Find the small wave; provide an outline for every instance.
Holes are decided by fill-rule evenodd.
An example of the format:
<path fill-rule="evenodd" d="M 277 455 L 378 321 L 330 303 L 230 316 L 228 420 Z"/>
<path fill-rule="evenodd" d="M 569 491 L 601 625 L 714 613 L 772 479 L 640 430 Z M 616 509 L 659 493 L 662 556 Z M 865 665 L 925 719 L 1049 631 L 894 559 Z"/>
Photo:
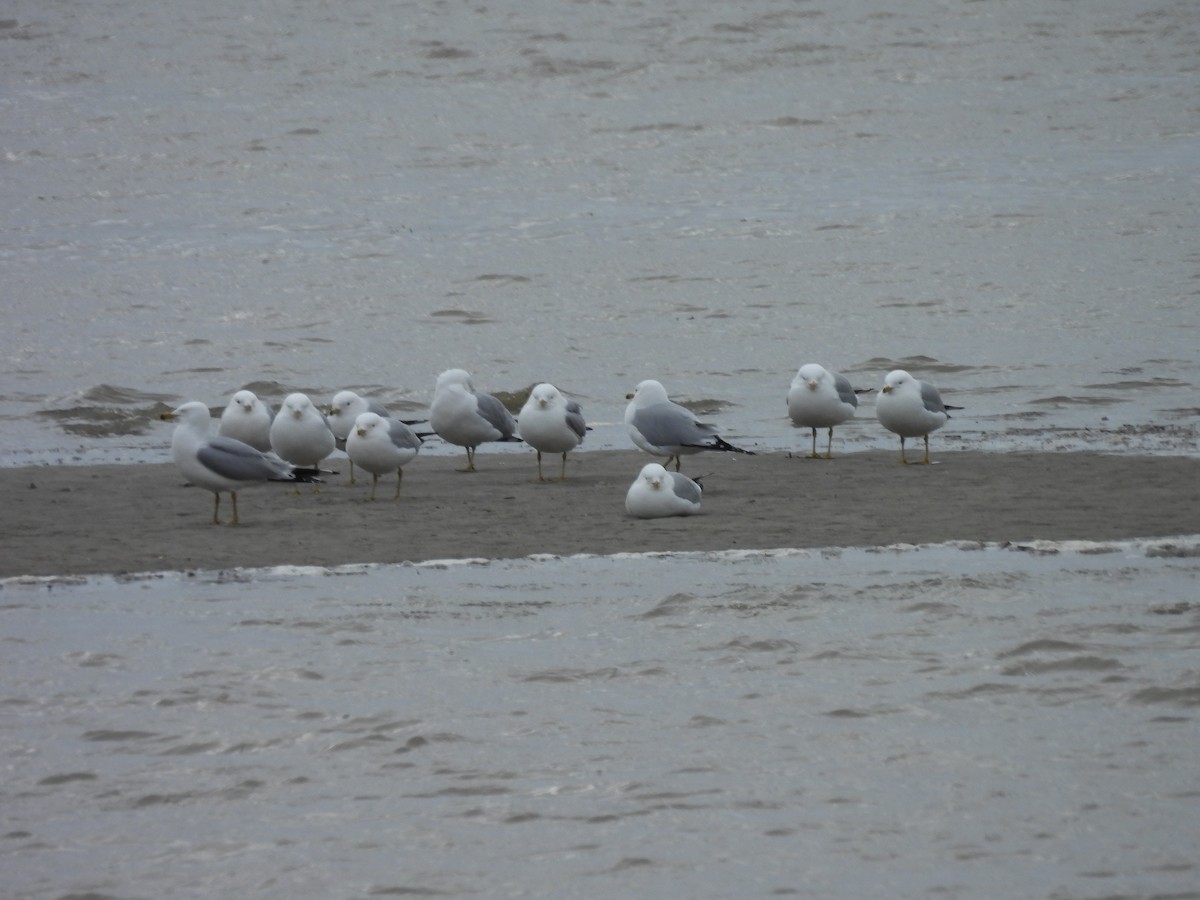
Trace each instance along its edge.
<path fill-rule="evenodd" d="M 917 355 L 894 359 L 882 357 L 874 357 L 863 363 L 849 367 L 844 371 L 853 372 L 876 372 L 882 370 L 904 369 L 920 377 L 920 373 L 949 374 L 994 371 L 997 367 L 942 362 L 934 358 L 922 355 Z"/>
<path fill-rule="evenodd" d="M 430 313 L 431 317 L 453 320 L 457 324 L 470 325 L 492 324 L 495 320 L 483 313 L 469 310 L 447 309 L 449 310 L 437 310 Z"/>
<path fill-rule="evenodd" d="M 1149 558 L 1163 557 L 1186 558 L 1200 557 L 1200 534 L 1104 542 L 1039 540 L 1024 542 L 988 542 L 964 540 L 922 544 L 902 543 L 856 547 L 740 549 L 705 551 L 660 551 L 601 554 L 584 553 L 564 555 L 536 554 L 517 559 L 492 559 L 481 557 L 435 559 L 394 563 L 361 563 L 332 566 L 311 566 L 291 565 L 221 569 L 162 570 L 121 575 L 63 576 L 16 576 L 0 579 L 0 588 L 41 588 L 113 582 L 123 579 L 159 578 L 169 575 L 210 583 L 234 580 L 290 580 L 301 577 L 359 575 L 402 569 L 439 570 L 525 563 L 535 564 L 572 560 L 634 560 L 647 559 L 728 562 L 798 558 L 837 558 L 850 551 L 881 555 L 890 554 L 899 555 L 944 549 L 968 552 L 1006 551 L 1034 553 L 1040 555 L 1068 554 L 1091 555 L 1121 553 Z"/>
<path fill-rule="evenodd" d="M 745 652 L 798 652 L 801 648 L 797 642 L 785 639 L 764 639 L 756 640 L 739 637 L 719 646 L 705 649 Z"/>
<path fill-rule="evenodd" d="M 695 595 L 688 593 L 674 593 L 659 602 L 651 609 L 641 615 L 642 620 L 677 615 L 687 611 L 690 606 L 697 599 Z"/>
<path fill-rule="evenodd" d="M 1054 639 L 1036 639 L 1022 644 L 1012 649 L 998 653 L 997 658 L 1002 659 L 1034 653 L 1047 652 L 1075 652 L 1085 649 L 1082 645 Z"/>
<path fill-rule="evenodd" d="M 1087 397 L 1063 395 L 1055 395 L 1050 397 L 1036 398 L 1027 402 L 1031 405 L 1041 405 L 1057 407 L 1077 405 L 1088 406 L 1110 405 L 1119 402 L 1118 398 L 1112 397 Z"/>
<path fill-rule="evenodd" d="M 171 395 L 159 394 L 122 386 L 106 384 L 100 384 L 86 390 L 76 397 L 77 402 L 82 405 L 108 406 L 113 405 L 142 405 L 150 403 L 164 403 L 173 399 Z"/>
<path fill-rule="evenodd" d="M 1087 655 L 1082 655 L 1061 659 L 1040 661 L 1036 660 L 1023 661 L 1004 668 L 1002 674 L 1010 676 L 1022 676 L 1067 671 L 1106 671 L 1123 667 L 1117 659 Z"/>
<path fill-rule="evenodd" d="M 1188 707 L 1200 706 L 1200 682 L 1176 687 L 1153 687 L 1140 690 L 1131 695 L 1130 702 L 1145 704 L 1167 704 Z"/>
<path fill-rule="evenodd" d="M 1193 386 L 1185 382 L 1171 378 L 1154 378 L 1147 380 L 1125 380 L 1114 382 L 1090 384 L 1081 385 L 1083 388 L 1091 390 L 1140 390 L 1150 388 L 1171 387 L 1189 388 Z"/>
<path fill-rule="evenodd" d="M 558 668 L 537 672 L 524 676 L 519 680 L 527 682 L 567 683 L 596 680 L 609 680 L 619 677 L 622 673 L 617 667 L 604 667 L 599 669 L 591 670 L 564 668 Z"/>
<path fill-rule="evenodd" d="M 99 777 L 93 772 L 72 772 L 47 776 L 41 779 L 36 783 L 40 786 L 55 786 L 80 781 L 90 781 L 95 780 Z"/>
<path fill-rule="evenodd" d="M 276 381 L 253 381 L 243 385 L 241 389 L 248 390 L 263 398 L 278 397 L 283 397 L 290 392 L 286 385 Z"/>
<path fill-rule="evenodd" d="M 110 742 L 137 741 L 161 737 L 157 733 L 137 730 L 105 730 L 86 731 L 82 736 L 85 741 Z"/>
<path fill-rule="evenodd" d="M 156 425 L 159 416 L 173 407 L 176 398 L 171 395 L 152 393 L 115 385 L 101 384 L 75 395 L 59 400 L 58 405 L 36 411 L 36 415 L 56 421 L 61 429 L 70 434 L 91 437 L 108 437 L 146 434 Z"/>

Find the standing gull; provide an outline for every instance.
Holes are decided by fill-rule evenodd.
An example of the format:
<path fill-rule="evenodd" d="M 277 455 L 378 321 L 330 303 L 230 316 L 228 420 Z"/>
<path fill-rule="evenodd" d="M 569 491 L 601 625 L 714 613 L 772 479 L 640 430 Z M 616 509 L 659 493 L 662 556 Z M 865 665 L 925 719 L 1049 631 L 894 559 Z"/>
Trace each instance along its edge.
<path fill-rule="evenodd" d="M 251 391 L 243 389 L 234 394 L 220 417 L 219 434 L 242 442 L 262 452 L 271 451 L 270 434 L 270 427 L 276 412 Z"/>
<path fill-rule="evenodd" d="M 537 451 L 538 481 L 544 481 L 542 473 L 542 452 L 562 454 L 560 480 L 565 480 L 565 469 L 567 453 L 577 447 L 583 440 L 587 430 L 581 407 L 577 402 L 569 400 L 552 384 L 542 382 L 533 388 L 518 417 L 519 436 Z"/>
<path fill-rule="evenodd" d="M 382 403 L 365 398 L 350 390 L 343 390 L 334 395 L 328 413 L 328 425 L 334 436 L 337 449 L 345 451 L 348 437 L 355 427 L 358 417 L 367 412 L 371 412 L 388 419 L 391 415 Z M 349 484 L 355 484 L 354 469 L 354 460 L 350 459 Z"/>
<path fill-rule="evenodd" d="M 399 499 L 404 465 L 416 457 L 422 443 L 420 438 L 403 422 L 371 412 L 365 412 L 359 416 L 346 440 L 346 451 L 352 463 L 356 463 L 373 475 L 373 481 L 370 500 L 374 500 L 379 476 L 393 470 L 397 472 L 397 487 L 393 499 Z"/>
<path fill-rule="evenodd" d="M 821 458 L 817 452 L 817 428 L 828 428 L 827 451 L 824 458 L 832 459 L 831 451 L 833 427 L 854 417 L 858 404 L 857 396 L 849 380 L 841 374 L 829 371 L 814 362 L 801 366 L 791 383 L 787 396 L 788 414 L 797 427 L 809 427 L 812 432 L 812 450 L 809 458 Z"/>
<path fill-rule="evenodd" d="M 243 442 L 228 437 L 211 434 L 212 422 L 208 409 L 202 402 L 190 401 L 160 417 L 165 420 L 178 421 L 172 440 L 172 451 L 177 467 L 189 482 L 214 493 L 213 524 L 218 524 L 220 493 L 225 490 L 231 494 L 232 512 L 231 524 L 238 525 L 237 490 L 269 481 L 292 482 L 314 482 L 319 480 L 316 471 L 298 469 L 279 459 L 267 455 Z"/>
<path fill-rule="evenodd" d="M 625 425 L 634 444 L 651 455 L 665 457 L 668 465 L 674 458 L 677 472 L 681 466 L 681 456 L 707 450 L 753 454 L 749 451 L 731 445 L 720 437 L 715 426 L 701 422 L 686 408 L 669 400 L 663 385 L 655 380 L 645 380 L 638 384 L 636 390 L 626 397 L 630 400 L 625 412 Z"/>
<path fill-rule="evenodd" d="M 625 504 L 627 513 L 635 517 L 644 519 L 695 514 L 699 512 L 702 488 L 699 483 L 678 472 L 670 472 L 657 462 L 645 465 L 627 492 Z"/>
<path fill-rule="evenodd" d="M 451 369 L 441 373 L 437 380 L 430 411 L 430 426 L 441 438 L 449 443 L 465 447 L 467 454 L 467 466 L 464 471 L 474 472 L 475 449 L 481 443 L 495 441 L 515 441 L 516 423 L 512 416 L 497 398 L 489 394 L 475 391 L 468 373 L 461 369 Z"/>
<path fill-rule="evenodd" d="M 960 408 L 945 406 L 936 388 L 932 385 L 918 380 L 904 370 L 894 370 L 887 375 L 876 401 L 876 414 L 879 421 L 886 429 L 900 435 L 901 463 L 907 464 L 905 453 L 905 437 L 920 437 L 924 438 L 925 454 L 922 463 L 929 464 L 929 434 L 943 426 L 950 417 L 947 410 Z"/>
<path fill-rule="evenodd" d="M 273 450 L 281 458 L 298 466 L 316 468 L 320 462 L 332 454 L 335 448 L 335 439 L 326 420 L 307 395 L 300 393 L 291 393 L 284 401 L 271 426 L 270 435 Z"/>

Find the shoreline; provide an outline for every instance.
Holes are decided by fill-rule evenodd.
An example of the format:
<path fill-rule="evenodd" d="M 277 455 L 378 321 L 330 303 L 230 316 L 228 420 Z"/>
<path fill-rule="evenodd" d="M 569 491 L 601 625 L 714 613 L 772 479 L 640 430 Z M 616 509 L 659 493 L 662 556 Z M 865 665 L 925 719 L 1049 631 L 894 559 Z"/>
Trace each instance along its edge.
<path fill-rule="evenodd" d="M 693 517 L 635 520 L 624 512 L 624 492 L 650 456 L 638 451 L 584 451 L 569 456 L 567 481 L 537 483 L 532 453 L 488 453 L 485 445 L 477 456 L 478 473 L 461 473 L 462 456 L 417 458 L 406 468 L 402 497 L 393 503 L 394 478 L 381 479 L 376 502 L 369 503 L 370 476 L 350 486 L 345 459 L 331 461 L 340 470 L 316 493 L 271 483 L 239 492 L 240 526 L 211 526 L 212 494 L 186 485 L 173 464 L 42 466 L 0 469 L 0 485 L 6 499 L 0 513 L 5 552 L 0 562 L 0 576 L 102 575 L 286 565 L 311 566 L 555 555 L 870 546 L 954 541 L 1113 540 L 1200 534 L 1200 458 L 1115 456 L 1088 452 L 1048 453 L 943 452 L 932 466 L 899 466 L 894 452 L 857 452 L 828 461 L 774 453 L 748 457 L 708 453 L 684 458 L 684 472 L 706 475 L 702 513 Z M 230 514 L 227 495 L 221 501 L 222 520 Z"/>

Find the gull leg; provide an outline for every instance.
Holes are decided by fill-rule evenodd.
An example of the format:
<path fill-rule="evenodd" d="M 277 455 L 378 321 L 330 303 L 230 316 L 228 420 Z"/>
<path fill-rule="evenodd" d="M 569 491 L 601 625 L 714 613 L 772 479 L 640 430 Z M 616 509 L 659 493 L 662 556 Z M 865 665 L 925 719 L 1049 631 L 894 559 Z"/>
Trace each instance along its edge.
<path fill-rule="evenodd" d="M 467 466 L 463 471 L 470 472 L 476 471 L 474 463 L 474 447 L 467 447 L 466 450 L 468 463 Z"/>
<path fill-rule="evenodd" d="M 817 451 L 817 429 L 814 427 L 811 428 L 812 444 L 811 452 L 809 458 L 815 459 L 819 458 Z"/>
<path fill-rule="evenodd" d="M 536 451 L 537 457 L 537 461 L 538 481 L 540 482 L 545 480 L 543 476 L 542 469 L 542 452 L 539 450 Z"/>
<path fill-rule="evenodd" d="M 924 455 L 923 464 L 927 465 L 930 464 L 929 451 L 929 437 L 927 433 L 924 437 L 924 447 L 925 451 Z"/>
<path fill-rule="evenodd" d="M 218 513 L 220 496 L 220 492 L 214 492 L 214 504 L 212 522 L 213 525 L 219 525 Z"/>
<path fill-rule="evenodd" d="M 237 492 L 231 490 L 232 518 L 229 524 L 232 525 L 238 525 L 239 523 L 237 508 Z"/>
<path fill-rule="evenodd" d="M 398 468 L 397 475 L 397 485 L 393 500 L 397 500 L 400 496 L 401 486 L 403 474 L 403 468 Z"/>
<path fill-rule="evenodd" d="M 374 501 L 376 489 L 379 477 L 378 474 L 373 474 L 373 480 L 371 493 L 369 497 L 369 501 Z"/>
<path fill-rule="evenodd" d="M 827 451 L 824 458 L 827 459 L 832 459 L 832 440 L 833 430 L 831 426 L 828 430 L 828 434 Z"/>
<path fill-rule="evenodd" d="M 562 460 L 560 474 L 560 481 L 565 481 L 565 470 L 567 458 L 567 452 L 562 452 Z"/>
<path fill-rule="evenodd" d="M 901 458 L 900 460 L 901 464 L 908 464 L 905 455 L 905 440 L 904 436 L 900 436 L 901 454 Z"/>
<path fill-rule="evenodd" d="M 351 459 L 349 462 L 349 485 L 355 485 L 356 481 L 354 471 L 354 465 Z"/>

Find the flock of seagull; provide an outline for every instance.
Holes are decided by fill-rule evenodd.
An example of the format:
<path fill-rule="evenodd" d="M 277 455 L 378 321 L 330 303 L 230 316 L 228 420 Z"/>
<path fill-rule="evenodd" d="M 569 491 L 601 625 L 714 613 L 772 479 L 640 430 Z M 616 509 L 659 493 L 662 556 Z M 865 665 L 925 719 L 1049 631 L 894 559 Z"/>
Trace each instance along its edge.
<path fill-rule="evenodd" d="M 426 433 L 413 430 L 417 423 L 392 417 L 384 406 L 348 390 L 338 392 L 324 411 L 302 392 L 288 395 L 277 412 L 248 389 L 235 392 L 215 426 L 207 405 L 193 400 L 160 417 L 178 422 L 171 442 L 174 459 L 185 480 L 214 493 L 213 524 L 219 524 L 220 493 L 230 493 L 233 525 L 238 523 L 237 491 L 264 482 L 320 483 L 321 464 L 339 448 L 349 457 L 351 484 L 355 465 L 373 475 L 370 499 L 374 501 L 380 475 L 397 472 L 395 499 L 399 497 L 405 465 L 417 456 L 424 438 L 434 435 L 467 451 L 467 471 L 475 471 L 475 448 L 487 442 L 522 441 L 536 450 L 538 480 L 543 480 L 542 454 L 561 454 L 560 481 L 566 478 L 566 455 L 580 445 L 588 431 L 581 407 L 548 382 L 534 386 L 516 419 L 496 396 L 476 390 L 466 370 L 450 368 L 437 378 Z M 646 379 L 629 395 L 624 420 L 633 445 L 667 462 L 646 464 L 626 493 L 626 512 L 639 519 L 695 514 L 700 508 L 702 485 L 680 472 L 683 456 L 710 450 L 754 455 L 725 441 L 714 426 L 700 421 L 690 410 L 670 400 L 661 382 Z M 833 428 L 851 419 L 857 411 L 859 393 L 845 376 L 811 362 L 798 369 L 787 394 L 788 414 L 795 425 L 812 429 L 812 458 L 817 458 L 817 431 L 829 429 L 825 458 L 832 458 Z M 957 407 L 945 405 L 936 388 L 900 369 L 887 374 L 874 406 L 880 424 L 900 437 L 901 462 L 906 464 L 905 438 L 924 438 L 924 465 L 929 463 L 929 434 L 943 426 Z"/>

